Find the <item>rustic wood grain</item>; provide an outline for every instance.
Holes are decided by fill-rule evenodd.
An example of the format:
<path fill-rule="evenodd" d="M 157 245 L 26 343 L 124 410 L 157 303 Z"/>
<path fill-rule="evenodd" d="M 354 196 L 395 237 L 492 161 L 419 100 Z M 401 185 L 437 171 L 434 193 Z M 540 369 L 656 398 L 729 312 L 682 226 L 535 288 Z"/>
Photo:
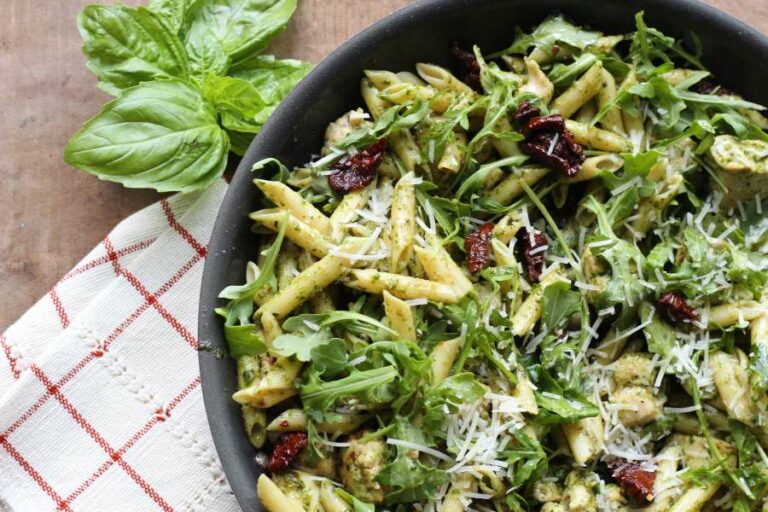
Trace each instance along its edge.
<path fill-rule="evenodd" d="M 91 0 L 2 0 L 3 21 L 0 31 L 0 195 L 0 306 L 0 332 L 14 320 L 108 233 L 112 226 L 131 213 L 160 197 L 152 192 L 124 189 L 71 169 L 62 160 L 62 149 L 68 138 L 85 120 L 97 112 L 108 96 L 96 89 L 94 77 L 86 70 L 80 50 L 81 41 L 75 25 L 76 13 Z M 347 38 L 410 0 L 301 0 L 299 9 L 288 30 L 271 48 L 279 56 L 289 56 L 317 62 Z M 764 32 L 768 32 L 768 3 L 764 0 L 707 0 L 712 4 L 746 21 Z M 129 4 L 138 4 L 140 0 L 125 0 Z"/>

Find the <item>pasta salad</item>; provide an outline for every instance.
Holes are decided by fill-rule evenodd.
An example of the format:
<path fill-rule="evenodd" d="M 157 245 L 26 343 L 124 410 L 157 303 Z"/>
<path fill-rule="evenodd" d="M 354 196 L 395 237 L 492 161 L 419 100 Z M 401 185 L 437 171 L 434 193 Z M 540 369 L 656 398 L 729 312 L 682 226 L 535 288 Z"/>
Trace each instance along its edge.
<path fill-rule="evenodd" d="M 250 215 L 260 242 L 258 259 L 247 264 L 246 283 L 223 290 L 224 333 L 237 364 L 239 389 L 232 398 L 242 406 L 244 426 L 264 471 L 256 487 L 269 512 L 298 511 L 626 511 L 767 510 L 768 448 L 768 224 L 761 195 L 768 195 L 768 125 L 760 106 L 723 87 L 704 69 L 696 42 L 689 47 L 646 25 L 640 12 L 634 33 L 612 36 L 577 26 L 554 15 L 527 33 L 519 29 L 510 47 L 492 54 L 453 43 L 454 71 L 426 62 L 409 71 L 366 70 L 360 85 L 364 107 L 346 113 L 327 127 L 323 148 L 306 165 L 290 170 L 274 158 L 253 166 L 264 207 Z"/>

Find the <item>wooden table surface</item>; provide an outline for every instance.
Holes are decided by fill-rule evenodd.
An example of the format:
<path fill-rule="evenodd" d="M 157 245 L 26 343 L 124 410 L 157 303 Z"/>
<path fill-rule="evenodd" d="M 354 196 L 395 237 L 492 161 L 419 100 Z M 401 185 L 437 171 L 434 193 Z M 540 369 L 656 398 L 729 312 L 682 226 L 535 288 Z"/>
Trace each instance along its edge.
<path fill-rule="evenodd" d="M 96 80 L 85 68 L 75 21 L 77 12 L 91 0 L 2 0 L 4 13 L 0 37 L 0 196 L 0 320 L 0 332 L 37 300 L 69 269 L 106 235 L 115 224 L 131 213 L 159 198 L 154 192 L 129 190 L 74 170 L 62 161 L 62 150 L 69 136 L 88 118 L 97 112 L 108 97 L 95 87 Z M 377 19 L 410 2 L 406 0 L 300 0 L 300 6 L 289 28 L 270 48 L 277 55 L 317 62 L 342 42 Z M 706 0 L 712 4 L 746 21 L 768 34 L 768 2 L 764 0 Z M 138 4 L 140 0 L 125 0 L 126 4 Z"/>

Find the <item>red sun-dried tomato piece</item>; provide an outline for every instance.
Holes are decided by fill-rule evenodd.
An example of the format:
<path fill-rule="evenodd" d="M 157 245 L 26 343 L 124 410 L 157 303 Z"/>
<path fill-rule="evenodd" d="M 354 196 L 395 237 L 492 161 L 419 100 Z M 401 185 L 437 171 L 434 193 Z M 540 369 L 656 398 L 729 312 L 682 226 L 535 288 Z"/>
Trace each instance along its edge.
<path fill-rule="evenodd" d="M 534 229 L 532 233 L 526 229 L 521 230 L 521 237 L 523 258 L 530 282 L 538 283 L 542 274 L 545 261 L 547 241 L 546 238 L 542 232 Z"/>
<path fill-rule="evenodd" d="M 494 225 L 490 223 L 486 223 L 480 226 L 466 237 L 465 244 L 465 248 L 467 252 L 467 262 L 470 273 L 474 274 L 481 270 L 488 262 L 490 257 L 490 251 L 489 246 Z"/>
<path fill-rule="evenodd" d="M 544 133 L 562 133 L 565 129 L 565 122 L 563 116 L 558 114 L 542 116 L 536 116 L 528 118 L 522 128 L 522 134 L 527 138 L 531 137 L 532 135 Z"/>
<path fill-rule="evenodd" d="M 270 472 L 275 473 L 283 471 L 288 468 L 303 448 L 305 448 L 308 442 L 308 438 L 306 432 L 290 432 L 282 435 L 277 441 L 267 464 L 267 468 Z"/>
<path fill-rule="evenodd" d="M 481 69 L 476 57 L 473 53 L 467 51 L 460 47 L 456 41 L 451 43 L 450 50 L 451 54 L 458 60 L 461 65 L 463 74 L 462 81 L 477 91 L 481 90 L 480 73 Z"/>
<path fill-rule="evenodd" d="M 342 193 L 363 189 L 373 181 L 377 171 L 384 158 L 384 152 L 388 146 L 387 140 L 382 138 L 363 149 L 357 153 L 335 164 L 332 168 L 338 172 L 331 173 L 328 178 L 329 184 L 335 191 Z"/>
<path fill-rule="evenodd" d="M 714 80 L 710 78 L 705 78 L 691 87 L 691 91 L 701 94 L 709 95 L 714 94 L 721 96 L 733 95 L 734 93 L 729 89 L 720 85 Z"/>
<path fill-rule="evenodd" d="M 678 292 L 671 291 L 663 294 L 659 299 L 657 304 L 663 313 L 673 322 L 689 322 L 698 320 L 699 317 L 695 310 L 688 304 Z"/>
<path fill-rule="evenodd" d="M 521 131 L 525 139 L 520 145 L 520 149 L 539 163 L 554 170 L 558 171 L 566 176 L 571 177 L 578 173 L 585 158 L 582 146 L 576 143 L 571 132 L 566 129 L 564 118 L 558 114 L 542 116 L 540 110 L 528 101 L 524 101 L 518 107 L 514 115 L 515 120 L 522 124 Z"/>
<path fill-rule="evenodd" d="M 518 106 L 514 115 L 514 119 L 520 123 L 524 123 L 528 121 L 531 117 L 541 116 L 541 110 L 537 107 L 532 104 L 529 100 L 525 100 Z"/>
<path fill-rule="evenodd" d="M 624 493 L 639 504 L 652 502 L 654 498 L 653 490 L 656 476 L 655 472 L 649 471 L 642 469 L 640 465 L 625 461 L 614 461 L 608 465 L 612 471 L 612 475 L 620 485 Z"/>

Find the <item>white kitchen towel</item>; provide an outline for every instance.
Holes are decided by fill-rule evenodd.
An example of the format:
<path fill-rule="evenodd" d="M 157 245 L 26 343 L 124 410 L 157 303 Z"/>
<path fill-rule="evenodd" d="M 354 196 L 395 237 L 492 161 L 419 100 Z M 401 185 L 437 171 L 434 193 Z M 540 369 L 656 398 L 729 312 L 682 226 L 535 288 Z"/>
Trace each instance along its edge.
<path fill-rule="evenodd" d="M 215 452 L 203 407 L 197 356 L 197 316 L 201 276 L 214 220 L 227 186 L 222 179 L 205 192 L 171 197 L 136 213 L 118 225 L 85 259 L 59 281 L 55 287 L 0 337 L 0 510 L 19 512 L 71 511 L 239 511 Z"/>

